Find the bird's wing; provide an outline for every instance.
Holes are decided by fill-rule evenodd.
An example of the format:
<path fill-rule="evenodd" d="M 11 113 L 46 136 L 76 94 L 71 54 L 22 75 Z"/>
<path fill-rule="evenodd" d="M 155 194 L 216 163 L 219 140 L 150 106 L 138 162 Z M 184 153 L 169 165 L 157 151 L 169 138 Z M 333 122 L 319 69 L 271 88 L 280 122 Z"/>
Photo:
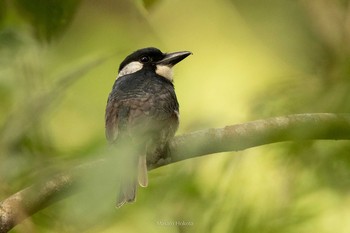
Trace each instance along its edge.
<path fill-rule="evenodd" d="M 109 99 L 107 103 L 105 117 L 105 132 L 108 142 L 113 143 L 117 139 L 118 133 L 118 109 L 118 103 Z"/>

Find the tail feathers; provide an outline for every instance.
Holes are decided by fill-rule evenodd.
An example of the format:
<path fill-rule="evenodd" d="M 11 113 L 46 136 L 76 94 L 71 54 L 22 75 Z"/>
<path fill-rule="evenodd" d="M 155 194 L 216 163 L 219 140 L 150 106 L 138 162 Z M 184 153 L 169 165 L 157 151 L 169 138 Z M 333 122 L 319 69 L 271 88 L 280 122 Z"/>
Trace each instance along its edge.
<path fill-rule="evenodd" d="M 147 187 L 148 185 L 148 177 L 147 168 L 146 155 L 145 155 L 138 157 L 138 163 L 137 168 L 133 169 L 131 174 L 125 175 L 121 181 L 119 194 L 117 198 L 116 205 L 117 209 L 118 208 L 122 207 L 125 203 L 135 202 L 137 189 L 137 179 L 139 184 L 143 187 Z M 136 171 L 137 173 L 137 178 L 136 175 Z"/>
<path fill-rule="evenodd" d="M 143 155 L 139 157 L 138 166 L 138 181 L 140 185 L 140 186 L 145 187 L 149 186 L 148 185 L 148 177 L 147 166 L 146 155 Z"/>
<path fill-rule="evenodd" d="M 135 179 L 132 181 L 129 180 L 129 182 L 123 181 L 121 182 L 120 191 L 116 201 L 116 207 L 118 208 L 122 207 L 125 203 L 135 202 L 136 196 L 137 187 L 136 184 L 136 179 Z"/>

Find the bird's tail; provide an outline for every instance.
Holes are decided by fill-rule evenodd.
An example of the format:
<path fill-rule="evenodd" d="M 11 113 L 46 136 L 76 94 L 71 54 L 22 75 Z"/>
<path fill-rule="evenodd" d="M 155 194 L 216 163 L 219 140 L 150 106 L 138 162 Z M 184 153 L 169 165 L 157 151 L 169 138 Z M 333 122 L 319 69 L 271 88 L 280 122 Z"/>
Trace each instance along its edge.
<path fill-rule="evenodd" d="M 136 192 L 137 190 L 136 181 L 134 177 L 131 177 L 131 179 L 124 179 L 126 178 L 121 179 L 119 194 L 116 201 L 116 207 L 119 208 L 128 202 L 134 202 L 136 198 Z"/>
<path fill-rule="evenodd" d="M 140 185 L 140 186 L 145 187 L 149 186 L 148 185 L 148 173 L 147 166 L 146 155 L 144 155 L 139 157 L 138 166 L 138 181 Z"/>
<path fill-rule="evenodd" d="M 124 177 L 122 177 L 120 185 L 120 189 L 119 194 L 116 201 L 116 207 L 119 208 L 125 204 L 126 203 L 135 202 L 136 198 L 137 186 L 137 179 L 141 187 L 147 187 L 148 183 L 147 165 L 146 160 L 146 156 L 144 155 L 139 157 L 138 162 L 138 168 L 130 172 Z M 135 173 L 137 172 L 137 176 L 135 176 L 136 174 Z"/>

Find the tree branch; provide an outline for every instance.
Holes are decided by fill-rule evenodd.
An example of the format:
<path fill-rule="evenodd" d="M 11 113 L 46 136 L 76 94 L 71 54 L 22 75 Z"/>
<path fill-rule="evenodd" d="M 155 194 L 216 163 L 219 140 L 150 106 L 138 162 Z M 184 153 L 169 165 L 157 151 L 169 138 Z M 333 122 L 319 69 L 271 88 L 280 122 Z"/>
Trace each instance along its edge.
<path fill-rule="evenodd" d="M 278 117 L 261 120 L 213 129 L 207 129 L 186 134 L 175 137 L 170 143 L 168 153 L 161 158 L 159 158 L 149 164 L 149 168 L 152 169 L 169 164 L 187 159 L 209 154 L 228 151 L 237 151 L 258 146 L 277 142 L 288 141 L 327 139 L 335 140 L 339 139 L 350 140 L 350 114 L 313 113 L 315 114 L 301 114 Z M 48 206 L 53 203 L 66 197 L 75 192 L 72 187 L 82 178 L 82 171 L 87 171 L 92 168 L 106 165 L 106 160 L 101 159 L 74 168 L 67 172 L 56 176 L 47 181 L 36 184 L 22 190 L 14 194 L 0 203 L 0 233 L 7 232 L 27 217 Z"/>
<path fill-rule="evenodd" d="M 238 151 L 267 144 L 286 141 L 317 140 L 323 139 L 332 140 L 337 140 L 341 139 L 346 140 L 350 140 L 350 114 L 313 113 L 307 114 L 299 114 L 277 117 L 249 122 L 235 125 L 227 126 L 223 128 L 207 129 L 194 132 L 175 137 L 170 144 L 171 158 L 171 162 L 181 161 L 187 159 L 213 153 L 232 151 Z"/>

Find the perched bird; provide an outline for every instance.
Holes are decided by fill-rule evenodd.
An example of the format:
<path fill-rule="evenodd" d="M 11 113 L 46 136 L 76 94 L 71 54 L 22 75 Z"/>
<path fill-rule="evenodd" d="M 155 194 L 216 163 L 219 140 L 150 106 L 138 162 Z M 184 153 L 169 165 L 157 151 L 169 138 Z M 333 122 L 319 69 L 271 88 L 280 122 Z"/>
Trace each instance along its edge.
<path fill-rule="evenodd" d="M 118 76 L 109 95 L 106 108 L 105 119 L 105 123 L 106 137 L 109 143 L 114 145 L 119 144 L 128 144 L 132 150 L 132 154 L 126 155 L 129 161 L 125 163 L 128 173 L 121 177 L 119 194 L 117 200 L 116 206 L 120 207 L 127 202 L 134 202 L 137 188 L 137 182 L 144 187 L 148 185 L 147 162 L 157 151 L 161 151 L 165 149 L 169 140 L 174 136 L 179 124 L 179 106 L 175 92 L 173 82 L 173 75 L 172 70 L 173 66 L 191 54 L 191 52 L 186 51 L 170 53 L 164 53 L 156 48 L 150 47 L 137 50 L 125 58 L 119 68 Z"/>

